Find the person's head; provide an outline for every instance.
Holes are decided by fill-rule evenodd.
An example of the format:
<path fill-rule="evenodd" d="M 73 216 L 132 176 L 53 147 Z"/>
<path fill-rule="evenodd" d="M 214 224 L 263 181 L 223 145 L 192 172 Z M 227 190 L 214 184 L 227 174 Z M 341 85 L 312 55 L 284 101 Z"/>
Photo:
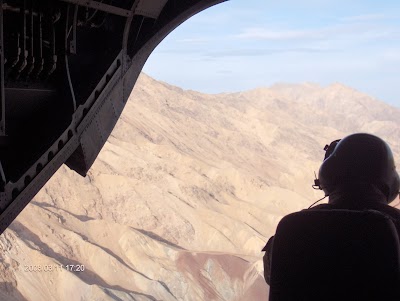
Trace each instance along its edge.
<path fill-rule="evenodd" d="M 363 191 L 354 191 L 362 187 L 372 187 L 379 190 L 385 197 L 387 204 L 391 202 L 399 195 L 400 183 L 399 176 L 396 169 L 392 152 L 388 144 L 380 138 L 370 134 L 362 133 L 358 133 L 347 136 L 341 140 L 335 140 L 326 149 L 326 153 L 325 158 L 319 170 L 319 180 L 320 186 L 327 196 L 339 192 L 346 192 L 363 194 Z"/>

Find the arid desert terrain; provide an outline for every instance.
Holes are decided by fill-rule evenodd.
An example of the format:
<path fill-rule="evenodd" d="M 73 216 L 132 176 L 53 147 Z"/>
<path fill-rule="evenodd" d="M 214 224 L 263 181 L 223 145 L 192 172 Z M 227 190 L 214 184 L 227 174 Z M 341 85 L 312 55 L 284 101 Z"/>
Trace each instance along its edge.
<path fill-rule="evenodd" d="M 267 300 L 269 288 L 264 281 L 261 250 L 283 215 L 306 208 L 324 194 L 312 189 L 314 174 L 323 158 L 325 144 L 354 132 L 374 133 L 387 140 L 392 147 L 398 163 L 400 151 L 400 110 L 338 83 L 323 87 L 313 84 L 281 84 L 244 92 L 209 95 L 184 90 L 155 80 L 142 74 L 116 127 L 95 163 L 85 178 L 63 166 L 32 201 L 0 238 L 0 300 L 21 301 L 65 300 L 72 301 L 108 301 L 201 300 L 236 301 Z M 83 271 L 66 270 L 67 265 L 79 266 Z"/>

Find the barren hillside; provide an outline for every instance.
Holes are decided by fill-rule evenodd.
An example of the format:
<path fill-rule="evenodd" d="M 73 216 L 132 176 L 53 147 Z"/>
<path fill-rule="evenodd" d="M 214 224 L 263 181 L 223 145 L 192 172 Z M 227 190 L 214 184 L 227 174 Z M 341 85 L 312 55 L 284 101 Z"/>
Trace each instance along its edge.
<path fill-rule="evenodd" d="M 50 300 L 267 300 L 268 290 L 262 275 L 262 248 L 283 215 L 307 207 L 323 193 L 311 190 L 314 175 L 324 155 L 322 149 L 326 143 L 350 133 L 361 131 L 376 133 L 393 145 L 394 152 L 399 155 L 400 111 L 340 84 L 323 87 L 311 84 L 295 85 L 281 85 L 233 94 L 205 95 L 197 92 L 185 91 L 142 75 L 113 133 L 85 179 L 63 166 L 0 238 L 0 300 Z M 60 264 L 84 267 L 82 272 L 59 269 Z"/>

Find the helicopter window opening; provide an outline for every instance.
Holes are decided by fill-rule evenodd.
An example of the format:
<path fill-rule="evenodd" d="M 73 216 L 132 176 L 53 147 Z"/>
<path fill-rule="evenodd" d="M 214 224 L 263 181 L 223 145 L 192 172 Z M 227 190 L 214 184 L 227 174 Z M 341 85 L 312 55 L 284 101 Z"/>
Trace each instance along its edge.
<path fill-rule="evenodd" d="M 184 88 L 208 93 L 235 92 L 268 86 L 281 82 L 299 83 L 312 82 L 325 86 L 339 81 L 348 86 L 395 105 L 400 106 L 400 91 L 396 89 L 400 76 L 398 72 L 400 65 L 400 39 L 395 39 L 399 34 L 400 21 L 398 15 L 400 3 L 389 1 L 384 4 L 355 2 L 350 5 L 343 0 L 338 3 L 333 1 L 319 2 L 308 0 L 298 2 L 282 1 L 276 2 L 258 0 L 251 3 L 236 1 L 227 1 L 197 14 L 173 31 L 155 50 L 144 67 L 144 72 L 153 77 Z"/>

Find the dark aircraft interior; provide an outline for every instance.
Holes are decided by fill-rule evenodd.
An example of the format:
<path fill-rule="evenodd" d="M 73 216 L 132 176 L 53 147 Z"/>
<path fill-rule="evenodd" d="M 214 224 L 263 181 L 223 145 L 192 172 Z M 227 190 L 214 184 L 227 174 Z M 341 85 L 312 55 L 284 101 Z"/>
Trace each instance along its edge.
<path fill-rule="evenodd" d="M 147 59 L 157 45 L 174 29 L 194 14 L 223 1 L 219 0 L 97 0 L 0 0 L 0 113 L 0 234 L 4 231 L 63 163 L 84 177 L 110 134 L 117 121 Z"/>

